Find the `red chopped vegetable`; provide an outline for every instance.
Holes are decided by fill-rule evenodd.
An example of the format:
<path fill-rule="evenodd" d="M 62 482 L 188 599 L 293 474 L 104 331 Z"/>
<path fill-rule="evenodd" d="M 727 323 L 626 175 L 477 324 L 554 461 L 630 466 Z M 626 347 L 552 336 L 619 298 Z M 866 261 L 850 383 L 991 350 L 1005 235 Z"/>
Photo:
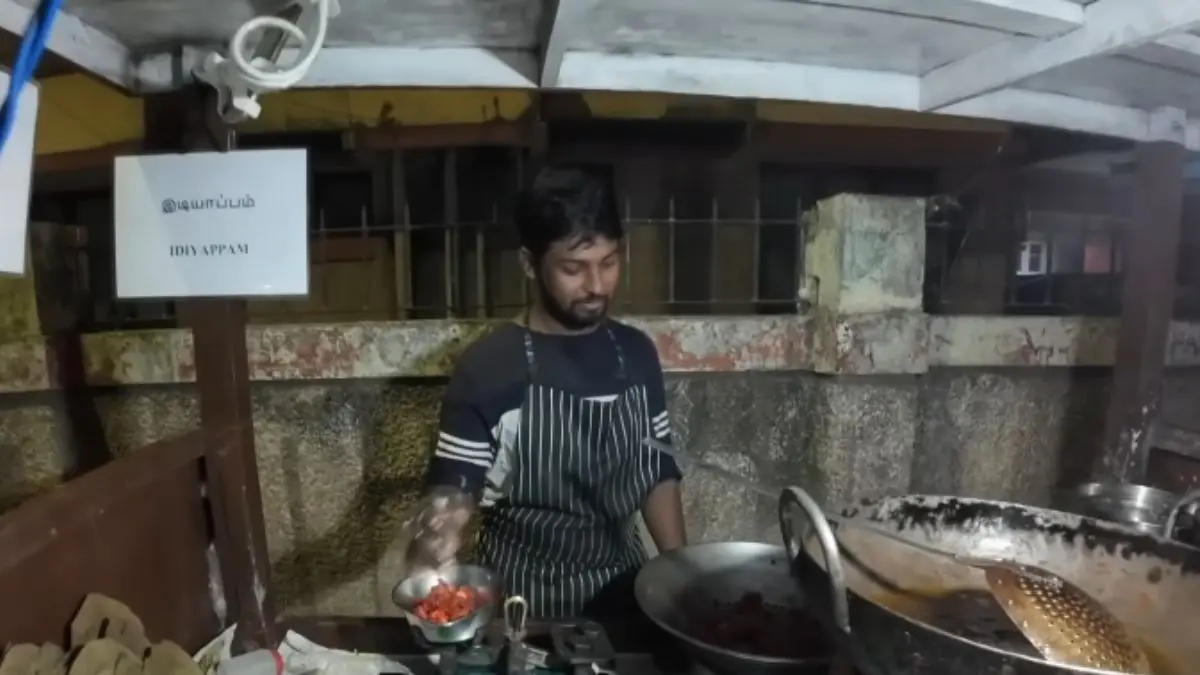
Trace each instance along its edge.
<path fill-rule="evenodd" d="M 429 594 L 417 603 L 414 613 L 423 620 L 433 623 L 442 624 L 450 623 L 468 616 L 478 608 L 482 601 L 482 595 L 469 586 L 456 586 L 445 582 L 441 582 L 432 588 Z"/>

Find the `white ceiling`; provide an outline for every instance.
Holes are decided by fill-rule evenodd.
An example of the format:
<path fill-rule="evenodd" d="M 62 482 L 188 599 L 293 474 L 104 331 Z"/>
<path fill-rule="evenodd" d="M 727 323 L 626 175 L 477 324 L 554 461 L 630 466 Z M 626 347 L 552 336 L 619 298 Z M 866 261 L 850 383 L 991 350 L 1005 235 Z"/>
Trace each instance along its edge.
<path fill-rule="evenodd" d="M 1200 35 L 1200 0 L 639 0 L 341 0 L 342 14 L 330 23 L 329 42 L 304 86 L 462 86 L 652 91 L 865 105 L 1000 119 L 1138 139 L 1169 138 L 1200 149 L 1200 107 Z M 58 22 L 51 50 L 135 91 L 173 86 L 169 57 L 154 55 L 167 47 L 223 43 L 244 20 L 281 9 L 278 0 L 67 0 L 68 15 Z M 0 0 L 0 27 L 19 32 L 34 0 Z"/>
<path fill-rule="evenodd" d="M 328 45 L 333 46 L 375 46 L 472 47 L 481 46 L 532 49 L 536 46 L 536 24 L 541 11 L 541 0 L 341 0 L 341 15 L 330 23 Z M 68 9 L 81 19 L 113 36 L 136 50 L 167 44 L 225 42 L 244 21 L 258 15 L 273 13 L 289 3 L 276 0 L 67 0 Z M 37 5 L 35 0 L 17 0 L 25 6 Z"/>
<path fill-rule="evenodd" d="M 878 70 L 917 75 L 1006 39 L 1005 33 L 922 18 L 909 18 L 898 21 L 894 15 L 840 7 L 773 0 L 742 0 L 729 3 L 609 0 L 595 8 L 581 30 L 574 35 L 568 48 L 573 50 L 623 54 L 651 54 L 791 62 L 833 67 Z"/>

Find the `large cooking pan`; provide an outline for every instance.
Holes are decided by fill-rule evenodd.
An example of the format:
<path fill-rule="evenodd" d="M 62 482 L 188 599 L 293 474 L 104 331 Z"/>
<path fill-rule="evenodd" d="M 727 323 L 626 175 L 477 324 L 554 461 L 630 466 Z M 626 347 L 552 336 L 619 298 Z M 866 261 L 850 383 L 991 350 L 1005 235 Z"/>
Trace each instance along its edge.
<path fill-rule="evenodd" d="M 805 591 L 810 608 L 863 671 L 888 675 L 1076 675 L 1103 671 L 1054 665 L 1042 659 L 997 606 L 980 571 L 890 540 L 870 531 L 880 528 L 906 539 L 947 552 L 971 556 L 996 556 L 1039 567 L 1073 582 L 1108 608 L 1148 653 L 1156 675 L 1192 675 L 1200 662 L 1200 551 L 1162 538 L 1075 515 L 995 501 L 935 496 L 910 496 L 862 502 L 835 515 L 833 528 L 808 495 L 791 487 L 781 496 L 780 517 L 794 578 Z"/>
<path fill-rule="evenodd" d="M 700 613 L 711 613 L 714 605 L 732 606 L 747 593 L 760 593 L 767 603 L 778 607 L 803 609 L 802 596 L 789 576 L 788 557 L 784 547 L 752 542 L 728 542 L 693 545 L 655 557 L 640 570 L 635 583 L 635 597 L 642 611 L 654 622 L 674 637 L 690 658 L 717 674 L 748 675 L 826 673 L 829 666 L 829 658 L 788 659 L 741 653 L 703 642 L 694 635 L 689 624 Z"/>

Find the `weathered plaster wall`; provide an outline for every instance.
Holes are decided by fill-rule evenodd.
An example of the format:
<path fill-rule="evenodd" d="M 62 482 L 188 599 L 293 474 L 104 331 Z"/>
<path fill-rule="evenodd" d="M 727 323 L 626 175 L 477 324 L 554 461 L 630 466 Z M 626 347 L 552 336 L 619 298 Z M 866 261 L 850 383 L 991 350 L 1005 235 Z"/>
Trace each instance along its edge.
<path fill-rule="evenodd" d="M 1044 502 L 1055 485 L 1071 485 L 1086 481 L 1093 455 L 1099 448 L 1111 381 L 1107 368 L 1015 370 L 1007 368 L 931 370 L 922 389 L 921 431 L 913 465 L 913 492 L 965 494 L 1035 503 Z M 1163 421 L 1187 428 L 1195 428 L 1195 411 L 1200 403 L 1200 369 L 1193 367 L 1170 369 L 1164 385 Z"/>
<path fill-rule="evenodd" d="M 259 383 L 253 393 L 255 432 L 269 541 L 279 591 L 293 610 L 362 614 L 390 611 L 389 591 L 402 573 L 401 553 L 394 544 L 405 512 L 415 499 L 433 434 L 442 379 L 409 382 L 378 380 Z M 716 462 L 745 474 L 782 482 L 804 482 L 810 467 L 795 461 L 797 447 L 804 447 L 811 380 L 788 373 L 673 375 L 668 388 L 681 439 Z M 151 441 L 195 426 L 198 414 L 192 390 L 185 386 L 145 387 L 103 395 L 98 401 L 113 451 L 125 454 Z M 775 504 L 739 490 L 709 475 L 689 475 L 686 507 L 692 535 L 701 540 L 775 538 Z M 55 420 L 21 419 L 27 428 L 52 429 Z"/>
<path fill-rule="evenodd" d="M 908 489 L 1041 501 L 1061 475 L 1084 463 L 1101 427 L 1113 354 L 1113 321 L 1009 317 L 940 317 L 930 323 L 929 371 L 918 375 L 899 373 L 821 376 L 807 371 L 808 351 L 782 344 L 785 335 L 801 346 L 811 343 L 811 321 L 785 317 L 707 320 L 643 319 L 638 323 L 656 338 L 668 371 L 669 396 L 679 438 L 691 450 L 744 475 L 773 482 L 802 484 L 829 501 Z M 400 570 L 394 534 L 417 485 L 432 435 L 439 394 L 454 353 L 483 328 L 471 323 L 411 322 L 373 325 L 255 327 L 247 335 L 255 363 L 254 415 L 270 547 L 280 588 L 292 610 L 366 614 L 390 611 L 387 595 Z M 89 372 L 111 449 L 118 455 L 197 425 L 187 331 L 92 335 L 87 345 Z M 72 464 L 73 450 L 58 397 L 44 369 L 41 377 L 24 381 L 23 392 L 0 394 L 0 503 L 17 501 L 55 485 Z M 699 540 L 775 538 L 774 504 L 710 475 L 688 472 L 686 510 L 692 535 Z M 1200 326 L 1179 323 L 1172 329 L 1167 415 L 1187 414 L 1200 392 L 1200 354 L 1194 348 Z M 1 364 L 37 363 L 38 349 L 29 341 L 9 344 Z M 833 444 L 841 451 L 817 453 L 814 448 Z"/>

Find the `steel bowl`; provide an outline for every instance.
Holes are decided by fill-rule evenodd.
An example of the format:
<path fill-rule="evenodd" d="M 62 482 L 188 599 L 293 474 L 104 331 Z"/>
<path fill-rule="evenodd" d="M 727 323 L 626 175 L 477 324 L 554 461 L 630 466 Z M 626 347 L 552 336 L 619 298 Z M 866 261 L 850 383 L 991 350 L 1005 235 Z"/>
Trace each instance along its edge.
<path fill-rule="evenodd" d="M 1106 483 L 1086 483 L 1059 495 L 1056 507 L 1062 510 L 1084 516 L 1121 524 L 1143 532 L 1170 536 L 1164 530 L 1173 508 L 1179 503 L 1179 496 L 1164 490 L 1141 485 Z"/>
<path fill-rule="evenodd" d="M 416 575 L 403 580 L 395 586 L 392 592 L 392 598 L 410 624 L 417 627 L 424 639 L 431 643 L 442 644 L 460 643 L 472 640 L 480 628 L 489 624 L 495 615 L 497 606 L 503 593 L 503 587 L 499 575 L 486 568 L 473 565 L 455 565 L 438 572 L 432 572 Z M 416 605 L 427 596 L 438 583 L 447 583 L 454 586 L 470 586 L 483 599 L 474 612 L 458 620 L 443 624 L 426 621 L 415 614 Z"/>
<path fill-rule="evenodd" d="M 827 673 L 830 658 L 793 659 L 742 653 L 702 642 L 689 633 L 687 612 L 692 603 L 733 604 L 748 592 L 758 592 L 771 604 L 787 608 L 803 608 L 805 604 L 797 586 L 790 576 L 787 552 L 783 547 L 760 543 L 742 542 L 724 542 L 693 545 L 655 557 L 641 568 L 635 582 L 635 597 L 642 611 L 660 627 L 675 638 L 689 658 L 713 672 L 745 675 Z"/>

